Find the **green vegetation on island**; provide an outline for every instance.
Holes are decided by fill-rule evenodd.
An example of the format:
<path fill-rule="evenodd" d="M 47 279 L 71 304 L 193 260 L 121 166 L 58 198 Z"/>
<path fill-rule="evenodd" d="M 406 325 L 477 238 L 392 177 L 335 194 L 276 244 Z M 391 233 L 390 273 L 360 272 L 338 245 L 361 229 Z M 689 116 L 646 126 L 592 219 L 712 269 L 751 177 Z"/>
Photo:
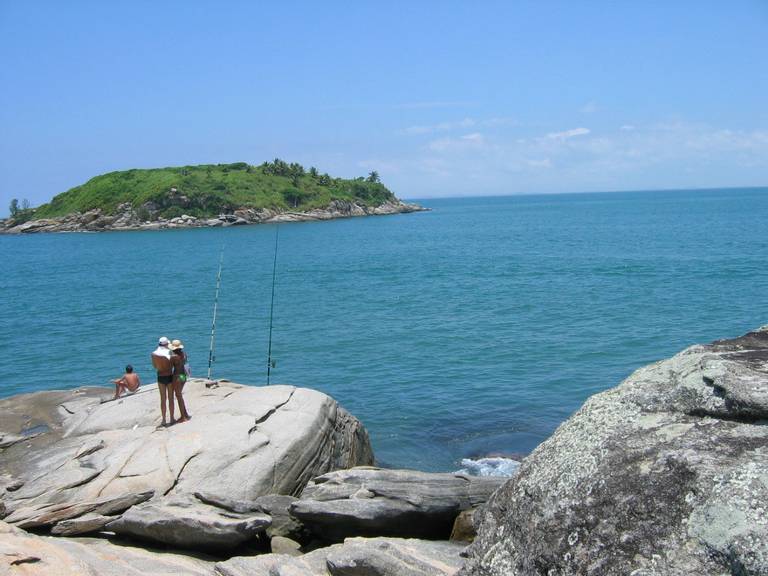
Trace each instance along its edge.
<path fill-rule="evenodd" d="M 104 174 L 54 197 L 51 202 L 34 209 L 19 207 L 17 200 L 12 201 L 11 215 L 17 220 L 47 218 L 99 209 L 106 213 L 113 213 L 121 204 L 130 203 L 142 219 L 173 218 L 185 214 L 197 217 L 209 217 L 243 208 L 303 211 L 326 207 L 334 200 L 350 201 L 365 206 L 377 206 L 389 201 L 397 201 L 393 193 L 382 184 L 377 173 L 372 171 L 366 178 L 343 179 L 321 174 L 313 167 L 306 171 L 300 164 L 276 160 L 256 166 L 243 162 L 224 164 L 128 170 Z"/>

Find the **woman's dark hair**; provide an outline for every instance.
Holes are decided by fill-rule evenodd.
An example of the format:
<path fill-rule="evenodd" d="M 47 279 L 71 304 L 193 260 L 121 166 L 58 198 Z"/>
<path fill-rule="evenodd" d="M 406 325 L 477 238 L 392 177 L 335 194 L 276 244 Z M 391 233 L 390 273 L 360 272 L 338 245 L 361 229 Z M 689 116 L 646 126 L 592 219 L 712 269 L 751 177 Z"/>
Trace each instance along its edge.
<path fill-rule="evenodd" d="M 133 372 L 133 368 L 131 364 L 127 365 L 125 369 L 126 373 L 131 373 Z"/>

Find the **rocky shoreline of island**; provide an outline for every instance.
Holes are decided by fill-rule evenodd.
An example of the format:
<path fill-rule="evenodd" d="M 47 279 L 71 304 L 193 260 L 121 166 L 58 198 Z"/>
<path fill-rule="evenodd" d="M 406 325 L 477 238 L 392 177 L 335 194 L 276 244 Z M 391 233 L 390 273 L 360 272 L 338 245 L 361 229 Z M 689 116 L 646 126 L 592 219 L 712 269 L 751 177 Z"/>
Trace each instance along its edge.
<path fill-rule="evenodd" d="M 192 228 L 210 228 L 273 223 L 319 221 L 355 217 L 402 214 L 431 210 L 417 204 L 409 203 L 398 200 L 388 201 L 375 206 L 371 206 L 346 200 L 333 200 L 327 207 L 300 211 L 293 211 L 274 208 L 242 208 L 210 218 L 198 217 L 185 214 L 172 218 L 157 217 L 150 219 L 142 219 L 140 214 L 152 214 L 153 206 L 143 206 L 138 211 L 130 202 L 123 203 L 111 214 L 97 208 L 86 212 L 74 212 L 64 216 L 17 221 L 12 218 L 0 220 L 0 234 L 23 234 L 69 232 L 141 231 Z"/>
<path fill-rule="evenodd" d="M 768 524 L 763 507 L 768 495 L 768 326 L 736 338 L 690 347 L 671 358 L 639 369 L 616 387 L 595 395 L 526 458 L 512 478 L 484 478 L 461 473 L 432 473 L 378 468 L 364 425 L 331 398 L 315 390 L 285 386 L 253 387 L 226 381 L 190 380 L 185 391 L 194 418 L 168 428 L 158 427 L 156 384 L 145 386 L 138 393 L 108 402 L 110 390 L 89 388 L 24 394 L 0 401 L 0 572 L 23 566 L 27 574 L 139 574 L 183 573 L 216 576 L 269 576 L 295 574 L 314 576 L 517 576 L 561 574 L 768 574 Z"/>

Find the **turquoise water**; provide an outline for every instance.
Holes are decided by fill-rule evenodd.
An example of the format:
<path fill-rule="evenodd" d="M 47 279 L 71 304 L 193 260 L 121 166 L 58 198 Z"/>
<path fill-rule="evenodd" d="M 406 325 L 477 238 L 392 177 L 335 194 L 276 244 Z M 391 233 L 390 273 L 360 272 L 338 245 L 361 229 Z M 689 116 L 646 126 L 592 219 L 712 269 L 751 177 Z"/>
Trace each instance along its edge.
<path fill-rule="evenodd" d="M 429 213 L 280 225 L 273 344 L 277 364 L 272 381 L 316 388 L 332 395 L 366 424 L 381 465 L 452 471 L 463 457 L 529 452 L 593 394 L 616 384 L 638 366 L 669 356 L 688 345 L 740 334 L 768 322 L 768 189 L 749 189 L 424 200 Z M 105 384 L 131 362 L 145 382 L 153 380 L 148 356 L 160 334 L 185 340 L 195 375 L 205 375 L 217 265 L 223 242 L 224 255 L 214 376 L 256 385 L 265 384 L 271 281 L 275 225 L 249 227 L 148 232 L 0 237 L 3 261 L 0 396 L 45 389 Z"/>

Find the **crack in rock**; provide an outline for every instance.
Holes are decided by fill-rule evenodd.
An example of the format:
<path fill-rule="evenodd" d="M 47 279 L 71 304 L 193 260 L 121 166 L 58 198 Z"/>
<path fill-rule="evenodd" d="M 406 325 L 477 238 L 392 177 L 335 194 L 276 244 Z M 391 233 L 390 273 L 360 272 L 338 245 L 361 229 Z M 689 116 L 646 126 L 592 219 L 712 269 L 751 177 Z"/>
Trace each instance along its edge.
<path fill-rule="evenodd" d="M 258 426 L 263 423 L 267 420 L 276 412 L 281 408 L 290 402 L 295 392 L 295 388 L 291 390 L 291 391 L 287 399 L 283 402 L 277 405 L 271 409 L 265 414 L 261 417 L 256 420 L 253 426 L 249 429 L 248 433 L 249 435 L 254 432 L 258 430 Z"/>
<path fill-rule="evenodd" d="M 39 562 L 41 559 L 38 557 L 31 556 L 27 557 L 21 558 L 11 561 L 10 564 L 12 566 L 17 566 L 22 564 L 35 563 Z"/>
<path fill-rule="evenodd" d="M 164 496 L 168 495 L 177 485 L 184 470 L 189 463 L 196 457 L 200 454 L 199 452 L 190 456 L 184 463 L 179 470 L 179 471 L 173 484 L 163 495 Z"/>

